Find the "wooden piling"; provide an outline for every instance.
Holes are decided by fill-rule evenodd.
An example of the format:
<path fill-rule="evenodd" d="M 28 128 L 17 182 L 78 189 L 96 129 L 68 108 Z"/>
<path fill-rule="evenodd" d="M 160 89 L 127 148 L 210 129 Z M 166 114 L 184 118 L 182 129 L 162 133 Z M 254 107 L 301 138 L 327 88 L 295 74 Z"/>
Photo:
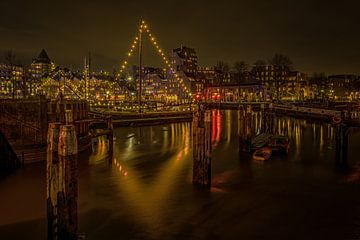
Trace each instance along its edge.
<path fill-rule="evenodd" d="M 209 188 L 211 187 L 211 133 L 211 111 L 200 108 L 194 113 L 193 122 L 193 184 Z"/>
<path fill-rule="evenodd" d="M 60 123 L 50 123 L 48 128 L 47 143 L 47 192 L 46 190 L 47 198 L 47 218 L 48 236 L 48 240 L 57 239 L 58 231 L 59 216 L 58 205 L 58 196 L 62 189 L 60 178 L 60 172 L 61 174 L 58 158 L 58 143 L 59 137 Z"/>
<path fill-rule="evenodd" d="M 63 207 L 62 212 L 64 214 L 64 218 L 61 219 L 65 221 L 59 223 L 59 236 L 63 239 L 76 239 L 77 235 L 78 222 L 77 219 L 77 208 L 78 186 L 77 159 L 78 148 L 77 139 L 76 133 L 74 125 L 62 125 L 60 128 L 59 144 L 58 148 L 59 156 L 59 163 L 61 167 L 62 173 L 61 175 L 63 184 L 62 195 L 58 202 L 59 206 Z"/>
<path fill-rule="evenodd" d="M 252 111 L 251 106 L 247 106 L 246 109 L 239 109 L 239 114 L 238 125 L 240 129 L 239 134 L 239 151 L 242 152 L 250 152 L 251 150 L 252 130 Z"/>
<path fill-rule="evenodd" d="M 78 149 L 77 136 L 74 125 L 72 124 L 72 110 L 66 111 L 65 118 L 66 124 L 54 123 L 49 124 L 48 135 L 47 164 L 47 206 L 48 228 L 48 239 L 67 240 L 77 239 L 77 229 L 78 225 L 77 214 L 77 204 L 78 188 L 77 157 Z"/>
<path fill-rule="evenodd" d="M 336 124 L 335 127 L 335 159 L 337 164 L 342 166 L 343 167 L 347 167 L 348 157 L 348 152 L 349 132 L 349 127 L 344 124 Z"/>

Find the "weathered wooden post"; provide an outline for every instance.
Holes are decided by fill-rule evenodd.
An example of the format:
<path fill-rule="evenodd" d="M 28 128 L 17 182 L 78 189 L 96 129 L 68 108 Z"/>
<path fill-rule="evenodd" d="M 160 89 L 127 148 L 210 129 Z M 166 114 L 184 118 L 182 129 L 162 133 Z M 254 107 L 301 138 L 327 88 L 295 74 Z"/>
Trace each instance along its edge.
<path fill-rule="evenodd" d="M 211 131 L 211 110 L 205 110 L 204 106 L 200 106 L 198 110 L 194 112 L 193 123 L 193 184 L 210 188 L 211 186 Z"/>
<path fill-rule="evenodd" d="M 251 150 L 252 127 L 252 109 L 250 105 L 246 106 L 246 108 L 247 109 L 239 110 L 239 122 L 238 124 L 240 128 L 239 135 L 239 151 L 242 152 L 250 152 Z"/>
<path fill-rule="evenodd" d="M 239 106 L 238 113 L 238 128 L 239 142 L 239 152 L 240 152 L 244 151 L 244 147 L 245 141 L 244 137 L 245 135 L 245 125 L 244 123 L 245 115 L 244 115 L 245 113 L 242 107 L 243 106 Z"/>
<path fill-rule="evenodd" d="M 272 133 L 270 134 L 274 133 L 274 114 L 272 113 L 273 109 L 273 105 L 274 104 L 270 103 L 268 109 L 268 113 L 266 115 L 266 132 L 268 133 Z"/>
<path fill-rule="evenodd" d="M 246 141 L 247 145 L 246 147 L 248 152 L 252 151 L 251 150 L 252 131 L 252 106 L 250 105 L 248 105 L 246 109 L 245 117 L 246 131 Z"/>
<path fill-rule="evenodd" d="M 78 147 L 77 140 L 77 135 L 75 129 L 75 127 L 72 123 L 72 110 L 66 110 L 65 115 L 66 124 L 60 127 L 59 140 L 58 150 L 59 156 L 59 160 L 62 172 L 63 184 L 63 196 L 59 199 L 58 203 L 63 209 L 64 218 L 61 219 L 65 220 L 59 224 L 59 235 L 60 239 L 77 239 L 77 230 L 78 226 L 77 211 L 78 183 L 77 160 Z"/>
<path fill-rule="evenodd" d="M 48 235 L 48 239 L 59 239 L 57 240 L 77 239 L 77 203 L 78 187 L 77 180 L 78 176 L 77 171 L 77 158 L 78 148 L 75 127 L 72 123 L 72 111 L 70 110 L 65 112 L 66 125 L 60 125 L 60 123 L 51 123 L 49 126 L 48 138 L 47 173 L 47 183 Z"/>
<path fill-rule="evenodd" d="M 261 126 L 260 133 L 266 133 L 266 115 L 265 104 L 263 103 L 261 103 L 261 112 L 260 110 L 261 118 Z"/>
<path fill-rule="evenodd" d="M 58 158 L 58 143 L 59 137 L 60 123 L 50 123 L 48 128 L 47 143 L 47 191 L 47 218 L 48 236 L 48 240 L 57 239 L 58 233 L 58 223 L 62 220 L 59 220 L 58 200 L 58 196 L 61 195 L 62 188 L 62 184 L 60 175 L 61 173 Z"/>
<path fill-rule="evenodd" d="M 348 153 L 349 130 L 349 127 L 344 124 L 336 124 L 335 129 L 336 127 L 335 136 L 335 159 L 337 164 L 339 164 L 344 167 L 347 167 Z"/>

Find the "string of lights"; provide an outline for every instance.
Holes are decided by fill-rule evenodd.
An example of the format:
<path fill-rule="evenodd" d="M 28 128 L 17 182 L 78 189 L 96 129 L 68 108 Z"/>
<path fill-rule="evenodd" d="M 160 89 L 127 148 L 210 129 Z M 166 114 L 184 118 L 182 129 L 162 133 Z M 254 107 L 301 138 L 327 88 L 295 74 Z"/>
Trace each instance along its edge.
<path fill-rule="evenodd" d="M 132 42 L 131 47 L 130 45 L 130 50 L 128 51 L 124 60 L 120 66 L 120 75 L 124 71 L 128 63 L 130 58 L 133 54 L 135 50 L 139 39 L 138 34 L 137 35 Z M 139 28 L 138 33 L 141 31 L 141 28 Z"/>
<path fill-rule="evenodd" d="M 159 45 L 154 35 L 154 34 L 151 33 L 149 25 L 144 21 L 142 21 L 142 23 L 140 26 L 140 31 L 144 31 L 147 34 L 150 41 L 155 48 L 157 53 L 159 54 L 165 65 L 171 72 L 172 74 L 178 82 L 184 92 L 188 95 L 190 94 L 190 92 L 188 88 L 185 85 L 183 78 L 180 77 L 179 74 L 177 74 L 175 70 L 172 66 L 171 63 L 167 57 L 163 50 Z"/>
<path fill-rule="evenodd" d="M 179 85 L 182 89 L 184 93 L 188 96 L 190 95 L 190 91 L 189 90 L 185 85 L 183 78 L 178 74 L 172 66 L 170 61 L 166 55 L 164 51 L 159 45 L 153 33 L 151 33 L 149 25 L 143 20 L 141 22 L 137 32 L 138 33 L 131 45 L 130 50 L 128 51 L 126 56 L 120 67 L 120 74 L 122 74 L 126 68 L 130 58 L 133 54 L 135 50 L 139 40 L 139 35 L 145 33 L 146 33 L 150 41 L 161 58 L 163 62 L 166 67 L 171 73 L 177 81 Z"/>
<path fill-rule="evenodd" d="M 166 87 L 163 90 L 167 96 L 171 97 L 172 96 L 169 91 L 171 87 L 179 87 L 182 91 L 186 98 L 187 97 L 191 96 L 190 90 L 185 84 L 184 79 L 176 71 L 172 65 L 171 61 L 160 46 L 154 35 L 151 31 L 149 25 L 145 21 L 141 21 L 137 30 L 137 34 L 136 35 L 131 43 L 130 47 L 123 61 L 120 65 L 120 70 L 118 76 L 124 73 L 129 63 L 130 58 L 134 55 L 138 45 L 139 45 L 139 37 L 146 35 L 157 53 L 160 57 L 165 67 L 169 72 L 175 82 L 169 82 L 170 84 Z M 99 94 L 95 94 L 95 90 L 96 91 L 100 91 L 100 97 L 105 94 L 109 99 L 115 95 L 116 82 L 111 81 L 106 83 L 107 87 L 106 90 L 103 82 L 99 83 L 89 77 L 88 82 L 88 89 L 87 93 L 88 97 L 80 93 L 85 92 L 85 78 L 78 81 L 68 81 L 66 87 L 64 83 L 60 83 L 49 78 L 44 81 L 37 88 L 38 91 L 44 92 L 50 88 L 54 91 L 50 91 L 53 95 L 59 90 L 65 93 L 65 87 L 68 88 L 66 92 L 71 92 L 75 93 L 78 97 L 85 98 L 91 103 L 89 104 L 95 103 L 97 99 Z M 55 87 L 60 84 L 60 88 Z M 90 94 L 92 91 L 94 94 Z M 84 71 L 84 76 L 86 73 Z M 174 93 L 174 98 L 176 95 Z"/>

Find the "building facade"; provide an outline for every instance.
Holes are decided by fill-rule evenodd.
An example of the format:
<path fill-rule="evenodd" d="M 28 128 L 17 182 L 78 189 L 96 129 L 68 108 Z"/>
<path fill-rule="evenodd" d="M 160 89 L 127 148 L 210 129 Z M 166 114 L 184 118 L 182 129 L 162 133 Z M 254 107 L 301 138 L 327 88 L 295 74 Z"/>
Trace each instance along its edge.
<path fill-rule="evenodd" d="M 0 64 L 0 95 L 2 98 L 19 97 L 21 96 L 21 92 L 23 91 L 24 77 L 24 69 L 22 66 L 18 65 Z"/>
<path fill-rule="evenodd" d="M 198 78 L 198 58 L 195 49 L 184 46 L 180 46 L 182 47 L 174 49 L 171 56 L 172 60 L 173 67 L 177 73 L 183 78 L 184 84 L 189 86 L 193 95 L 203 92 L 203 81 Z"/>
<path fill-rule="evenodd" d="M 55 65 L 54 64 L 49 57 L 47 53 L 44 49 L 42 49 L 37 58 L 33 59 L 29 69 L 29 73 L 31 77 L 36 79 L 40 79 L 47 76 L 55 69 Z"/>
<path fill-rule="evenodd" d="M 360 77 L 356 75 L 348 74 L 343 74 L 341 75 L 330 75 L 327 80 L 329 89 L 327 91 L 329 94 L 329 99 L 339 101 L 351 101 L 360 99 L 359 93 L 360 85 Z"/>

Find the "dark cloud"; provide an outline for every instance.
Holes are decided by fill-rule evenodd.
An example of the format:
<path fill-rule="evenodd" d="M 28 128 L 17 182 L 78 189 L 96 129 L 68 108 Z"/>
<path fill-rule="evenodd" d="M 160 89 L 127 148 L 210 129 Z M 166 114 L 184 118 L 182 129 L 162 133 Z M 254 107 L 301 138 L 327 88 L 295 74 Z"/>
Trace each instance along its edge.
<path fill-rule="evenodd" d="M 83 57 L 90 51 L 94 53 L 94 64 L 99 68 L 110 70 L 117 67 L 124 56 L 136 31 L 137 24 L 141 16 L 149 22 L 153 31 L 158 37 L 160 45 L 168 51 L 182 44 L 196 47 L 201 65 L 214 65 L 218 59 L 232 63 L 237 60 L 244 60 L 251 63 L 258 59 L 269 59 L 276 51 L 289 55 L 298 69 L 308 72 L 321 71 L 332 73 L 360 73 L 359 65 L 360 53 L 360 32 L 358 28 L 360 21 L 357 14 L 360 4 L 350 0 L 338 1 L 326 0 L 273 0 L 243 1 L 239 0 L 209 1 L 166 0 L 160 1 L 108 1 L 104 0 L 76 1 L 33 1 L 1 0 L 0 5 L 0 50 L 13 49 L 26 59 L 31 59 L 42 48 L 46 48 L 49 54 L 58 64 L 81 67 L 83 62 Z M 146 46 L 146 63 L 155 65 L 160 63 L 156 56 L 150 52 L 150 44 Z"/>

